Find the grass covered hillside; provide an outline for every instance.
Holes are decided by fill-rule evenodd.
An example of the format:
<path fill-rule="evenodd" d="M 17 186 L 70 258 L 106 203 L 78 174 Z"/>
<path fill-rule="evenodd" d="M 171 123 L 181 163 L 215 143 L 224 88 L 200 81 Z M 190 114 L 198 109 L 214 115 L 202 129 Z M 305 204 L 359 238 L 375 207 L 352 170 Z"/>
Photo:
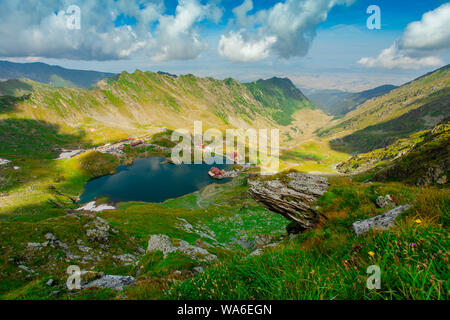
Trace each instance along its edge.
<path fill-rule="evenodd" d="M 300 109 L 307 108 L 314 109 L 315 107 L 293 83 L 287 78 L 282 79 L 275 77 L 267 80 L 260 80 L 250 83 L 245 84 L 249 89 L 253 95 L 266 109 L 270 109 L 274 111 L 272 114 L 273 119 L 279 124 L 285 126 L 291 124 L 293 120 L 293 114 Z"/>
<path fill-rule="evenodd" d="M 15 98 L 2 98 L 0 108 L 9 112 L 0 114 L 0 119 L 13 118 L 47 122 L 60 127 L 68 132 L 79 131 L 85 132 L 86 138 L 95 141 L 113 141 L 118 138 L 158 130 L 162 127 L 191 129 L 194 120 L 203 121 L 205 127 L 225 128 L 230 127 L 246 128 L 250 127 L 259 128 L 276 127 L 278 119 L 292 119 L 296 111 L 300 111 L 306 106 L 313 108 L 300 92 L 287 80 L 291 86 L 287 88 L 274 86 L 272 91 L 267 90 L 253 92 L 248 87 L 232 79 L 222 81 L 209 78 L 200 78 L 190 75 L 175 77 L 166 74 L 136 71 L 133 75 L 125 72 L 115 77 L 102 81 L 93 89 L 58 88 L 28 80 L 0 83 L 0 89 L 7 94 L 16 94 Z M 281 101 L 272 106 L 269 101 Z M 298 130 L 290 134 L 302 133 Z M 288 125 L 289 120 L 282 123 Z"/>
<path fill-rule="evenodd" d="M 385 148 L 375 150 L 368 153 L 357 155 L 338 165 L 338 171 L 345 173 L 360 173 L 365 172 L 374 179 L 380 181 L 402 181 L 411 184 L 416 184 L 422 186 L 434 185 L 443 186 L 448 184 L 450 155 L 450 127 L 448 118 L 432 129 L 416 133 L 407 138 L 401 139 Z"/>
<path fill-rule="evenodd" d="M 446 66 L 404 85 L 381 96 L 366 102 L 340 119 L 334 121 L 316 132 L 321 138 L 342 138 L 334 141 L 334 149 L 355 153 L 365 152 L 388 145 L 399 138 L 406 137 L 415 132 L 431 128 L 449 115 L 450 111 L 450 67 Z"/>

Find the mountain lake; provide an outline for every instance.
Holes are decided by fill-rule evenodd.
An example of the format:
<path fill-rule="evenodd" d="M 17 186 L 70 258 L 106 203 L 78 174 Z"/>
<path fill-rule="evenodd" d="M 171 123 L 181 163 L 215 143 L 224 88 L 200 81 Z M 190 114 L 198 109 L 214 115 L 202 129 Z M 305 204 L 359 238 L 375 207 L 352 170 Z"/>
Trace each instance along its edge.
<path fill-rule="evenodd" d="M 116 173 L 91 180 L 87 184 L 79 202 L 86 203 L 102 197 L 107 197 L 113 203 L 133 201 L 160 203 L 170 199 L 177 198 L 195 192 L 212 183 L 221 184 L 231 181 L 231 179 L 216 180 L 212 178 L 208 175 L 208 171 L 213 167 L 226 170 L 230 169 L 233 165 L 223 164 L 224 165 L 216 164 L 212 165 L 204 164 L 188 164 L 176 165 L 168 163 L 163 163 L 166 159 L 159 157 L 153 157 L 135 160 L 132 165 L 124 166 L 126 165 L 119 166 Z"/>

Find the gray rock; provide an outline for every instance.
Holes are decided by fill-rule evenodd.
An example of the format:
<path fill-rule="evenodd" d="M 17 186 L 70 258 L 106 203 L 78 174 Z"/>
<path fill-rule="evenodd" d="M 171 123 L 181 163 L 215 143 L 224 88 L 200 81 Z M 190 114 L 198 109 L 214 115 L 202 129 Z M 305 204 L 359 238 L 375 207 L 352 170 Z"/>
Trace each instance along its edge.
<path fill-rule="evenodd" d="M 51 287 L 51 285 L 52 287 L 55 283 L 54 279 L 51 279 L 47 281 L 46 284 L 46 285 Z"/>
<path fill-rule="evenodd" d="M 254 241 L 248 240 L 249 239 L 245 236 L 244 236 L 239 239 L 237 239 L 233 238 L 231 244 L 237 244 L 243 248 L 244 249 L 249 249 L 253 247 L 255 243 Z"/>
<path fill-rule="evenodd" d="M 395 207 L 396 203 L 393 200 L 390 194 L 385 196 L 379 196 L 376 200 L 376 205 L 380 208 L 391 207 Z"/>
<path fill-rule="evenodd" d="M 149 240 L 148 245 L 147 252 L 152 252 L 161 251 L 166 259 L 169 253 L 176 252 L 181 252 L 195 259 L 211 261 L 217 259 L 217 257 L 209 252 L 205 249 L 199 247 L 195 247 L 183 240 L 177 239 L 171 240 L 168 236 L 164 235 L 152 235 Z"/>
<path fill-rule="evenodd" d="M 130 265 L 136 262 L 137 261 L 137 257 L 131 254 L 124 254 L 120 255 L 114 256 L 114 258 L 122 262 L 126 265 Z"/>
<path fill-rule="evenodd" d="M 78 247 L 79 250 L 85 253 L 89 252 L 93 249 L 91 248 L 86 246 L 80 245 Z"/>
<path fill-rule="evenodd" d="M 18 268 L 28 273 L 33 274 L 36 272 L 30 268 L 26 267 L 28 266 L 23 265 L 19 265 Z"/>
<path fill-rule="evenodd" d="M 194 267 L 193 269 L 195 273 L 202 273 L 204 272 L 204 268 L 200 266 L 196 266 L 198 267 Z"/>
<path fill-rule="evenodd" d="M 327 178 L 296 172 L 287 173 L 283 178 L 274 178 L 273 180 L 249 179 L 248 183 L 250 187 L 249 192 L 250 196 L 259 203 L 270 210 L 280 214 L 288 219 L 297 223 L 304 229 L 310 229 L 314 228 L 318 221 L 318 214 L 315 205 L 317 199 L 325 193 L 329 186 Z"/>
<path fill-rule="evenodd" d="M 271 236 L 267 235 L 257 235 L 254 242 L 254 246 L 256 249 L 260 249 L 263 248 L 268 245 L 273 241 L 273 238 Z"/>
<path fill-rule="evenodd" d="M 249 254 L 249 257 L 254 256 L 258 256 L 262 254 L 263 253 L 263 249 L 258 249 Z"/>
<path fill-rule="evenodd" d="M 134 277 L 128 276 L 105 275 L 101 278 L 93 281 L 83 286 L 85 288 L 95 287 L 102 288 L 114 289 L 115 290 L 120 291 L 125 287 L 135 283 L 136 279 Z"/>
<path fill-rule="evenodd" d="M 94 221 L 94 228 L 93 228 L 86 230 L 86 234 L 91 242 L 96 242 L 105 243 L 109 242 L 109 233 L 110 227 L 108 222 L 101 218 L 97 217 Z"/>
<path fill-rule="evenodd" d="M 39 243 L 28 243 L 27 245 L 27 249 L 36 250 L 38 250 L 42 248 L 42 245 Z"/>
<path fill-rule="evenodd" d="M 398 215 L 407 210 L 412 206 L 409 205 L 403 205 L 396 208 L 386 213 L 366 220 L 358 221 L 353 223 L 353 227 L 357 236 L 368 231 L 372 228 L 377 228 L 386 229 L 395 224 L 395 220 Z"/>
<path fill-rule="evenodd" d="M 45 239 L 49 241 L 53 241 L 57 240 L 56 236 L 54 234 L 50 233 L 46 233 L 45 235 Z"/>

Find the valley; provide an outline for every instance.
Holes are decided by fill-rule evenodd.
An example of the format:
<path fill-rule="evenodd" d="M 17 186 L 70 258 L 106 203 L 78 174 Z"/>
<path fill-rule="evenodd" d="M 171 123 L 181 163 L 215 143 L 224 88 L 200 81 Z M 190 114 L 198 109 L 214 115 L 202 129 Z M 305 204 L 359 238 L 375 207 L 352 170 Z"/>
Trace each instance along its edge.
<path fill-rule="evenodd" d="M 0 164 L 0 299 L 372 299 L 448 299 L 449 198 L 448 179 L 448 131 L 450 74 L 447 66 L 400 87 L 389 90 L 349 108 L 341 117 L 330 116 L 316 106 L 288 79 L 274 78 L 244 84 L 233 79 L 219 80 L 188 75 L 174 76 L 169 74 L 136 71 L 106 78 L 88 89 L 56 86 L 24 79 L 0 83 L 0 158 L 9 161 Z M 192 135 L 194 121 L 202 121 L 204 130 L 216 128 L 222 131 L 233 128 L 280 129 L 280 172 L 272 176 L 260 176 L 258 166 L 247 167 L 233 179 L 218 182 L 210 179 L 207 172 L 213 167 L 203 164 L 191 174 L 202 178 L 192 180 L 180 166 L 164 163 L 176 144 L 170 140 L 173 130 L 185 129 Z M 148 176 L 160 171 L 161 175 L 149 180 L 144 171 L 130 172 L 131 182 L 139 180 L 143 199 L 109 198 L 97 193 L 95 182 L 111 179 L 145 162 Z M 352 223 L 385 213 L 394 206 L 411 205 L 390 230 L 372 230 L 361 236 L 355 236 Z M 365 286 L 366 268 L 375 262 L 388 271 L 383 276 L 383 291 L 369 291 Z M 83 272 L 81 290 L 69 291 L 66 286 L 67 268 L 76 264 Z M 297 208 L 300 215 L 313 221 L 300 231 L 280 208 Z M 174 196 L 157 197 L 184 179 L 195 185 L 195 189 L 182 190 Z M 255 179 L 261 179 L 272 198 L 264 202 L 251 191 Z M 128 141 L 119 152 L 99 152 L 118 141 Z M 324 190 L 317 191 L 315 182 L 302 183 L 303 177 L 321 177 Z M 393 206 L 379 207 L 377 199 L 388 195 L 393 197 Z M 76 150 L 87 151 L 62 159 L 58 159 L 61 153 Z M 117 276 L 124 288 L 111 285 L 106 279 Z M 128 142 L 143 139 L 142 145 L 131 146 Z M 137 192 L 125 184 L 121 187 L 132 193 Z M 111 181 L 111 189 L 124 181 Z M 107 285 L 93 286 L 100 279 Z M 83 206 L 94 199 L 95 205 Z"/>

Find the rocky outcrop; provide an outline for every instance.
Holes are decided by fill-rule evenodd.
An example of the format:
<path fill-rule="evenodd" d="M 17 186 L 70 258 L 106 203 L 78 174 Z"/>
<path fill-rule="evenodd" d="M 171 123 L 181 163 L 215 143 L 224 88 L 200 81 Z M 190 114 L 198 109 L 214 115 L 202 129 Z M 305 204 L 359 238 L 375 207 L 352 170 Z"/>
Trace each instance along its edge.
<path fill-rule="evenodd" d="M 83 288 L 89 288 L 93 287 L 102 288 L 113 289 L 119 291 L 123 290 L 123 288 L 132 284 L 136 281 L 134 277 L 128 276 L 106 275 L 105 275 L 98 279 L 93 281 L 83 286 Z"/>
<path fill-rule="evenodd" d="M 270 179 L 264 177 L 249 179 L 248 183 L 250 187 L 249 192 L 250 196 L 259 203 L 270 210 L 280 214 L 298 224 L 304 230 L 313 228 L 318 223 L 318 214 L 315 205 L 317 199 L 325 193 L 329 185 L 327 179 L 322 177 L 296 172 L 291 172 L 284 175 L 277 175 Z"/>
<path fill-rule="evenodd" d="M 368 231 L 373 228 L 377 228 L 386 229 L 393 225 L 394 225 L 396 217 L 410 208 L 410 205 L 403 205 L 396 208 L 386 213 L 366 220 L 358 221 L 353 223 L 353 227 L 357 236 Z"/>
<path fill-rule="evenodd" d="M 99 217 L 96 217 L 93 222 L 93 226 L 92 227 L 92 223 L 84 226 L 84 227 L 88 229 L 86 230 L 86 234 L 89 238 L 89 241 L 94 242 L 106 243 L 109 242 L 109 233 L 110 227 L 109 223 L 105 220 Z"/>

